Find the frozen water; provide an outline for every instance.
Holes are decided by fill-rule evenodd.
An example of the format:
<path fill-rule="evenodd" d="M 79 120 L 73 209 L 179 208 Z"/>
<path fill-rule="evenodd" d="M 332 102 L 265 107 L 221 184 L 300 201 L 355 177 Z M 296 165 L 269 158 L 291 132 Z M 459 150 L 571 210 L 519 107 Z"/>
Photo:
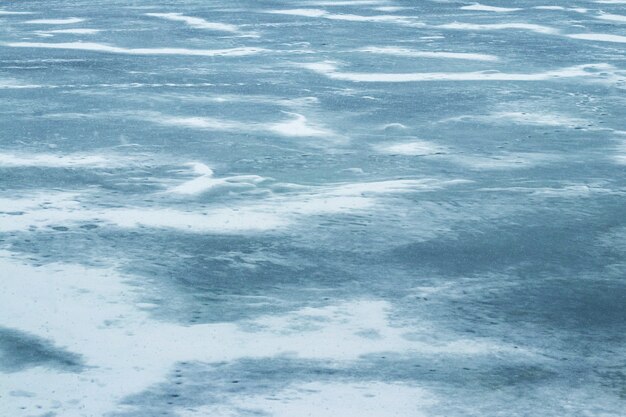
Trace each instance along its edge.
<path fill-rule="evenodd" d="M 284 0 L 199 1 L 0 1 L 0 417 L 83 417 L 364 416 L 368 417 L 493 416 L 624 416 L 626 395 L 626 1 L 582 0 L 574 3 L 534 1 Z"/>

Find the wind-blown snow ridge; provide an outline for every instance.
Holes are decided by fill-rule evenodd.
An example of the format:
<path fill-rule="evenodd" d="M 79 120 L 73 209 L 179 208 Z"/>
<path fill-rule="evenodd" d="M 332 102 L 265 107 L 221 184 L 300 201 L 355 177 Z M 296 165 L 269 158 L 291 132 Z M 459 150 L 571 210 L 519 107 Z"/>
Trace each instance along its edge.
<path fill-rule="evenodd" d="M 557 34 L 561 31 L 557 29 L 543 25 L 528 23 L 484 23 L 486 24 L 470 23 L 454 22 L 452 23 L 443 24 L 435 26 L 436 28 L 452 30 L 484 31 L 509 30 L 525 30 L 542 34 Z"/>
<path fill-rule="evenodd" d="M 519 8 L 512 8 L 500 7 L 485 5 L 478 3 L 474 3 L 474 4 L 460 7 L 461 10 L 480 11 L 486 11 L 504 13 L 513 12 L 518 11 L 523 9 Z"/>
<path fill-rule="evenodd" d="M 126 48 L 91 42 L 71 42 L 53 43 L 31 42 L 9 42 L 2 45 L 17 48 L 61 49 L 62 50 L 76 50 L 118 54 L 137 55 L 172 55 L 203 56 L 207 57 L 216 56 L 243 56 L 261 53 L 266 51 L 265 49 L 252 47 L 241 47 L 222 49 L 198 49 L 176 48 L 165 47 L 163 48 Z"/>
<path fill-rule="evenodd" d="M 112 161 L 107 157 L 98 155 L 64 154 L 17 154 L 0 152 L 0 167 L 52 167 L 56 168 L 67 167 L 103 167 L 113 165 Z"/>
<path fill-rule="evenodd" d="M 244 31 L 237 25 L 219 22 L 214 22 L 208 21 L 202 18 L 191 16 L 187 16 L 180 13 L 146 13 L 145 16 L 154 17 L 177 22 L 182 22 L 195 29 L 225 32 L 247 37 L 258 37 L 257 33 Z"/>
<path fill-rule="evenodd" d="M 293 187 L 296 191 L 272 194 L 268 197 L 255 202 L 245 201 L 226 207 L 219 205 L 212 205 L 193 210 L 182 210 L 173 208 L 129 206 L 118 208 L 102 208 L 81 203 L 80 196 L 60 194 L 56 200 L 51 195 L 49 204 L 42 206 L 34 199 L 31 205 L 26 198 L 19 217 L 0 213 L 0 227 L 4 232 L 24 230 L 34 227 L 45 228 L 57 225 L 68 225 L 92 222 L 123 228 L 147 227 L 161 229 L 174 229 L 187 233 L 217 233 L 230 234 L 277 231 L 296 225 L 302 220 L 314 216 L 348 213 L 372 210 L 388 195 L 430 191 L 463 183 L 463 180 L 407 179 L 330 185 L 313 187 Z M 165 194 L 196 195 L 218 187 L 236 190 L 253 188 L 267 180 L 259 176 L 248 175 L 220 178 L 214 178 L 203 164 L 193 163 L 194 171 L 205 172 L 198 177 L 169 188 Z M 4 203 L 0 199 L 0 212 Z"/>
<path fill-rule="evenodd" d="M 73 18 L 55 19 L 35 19 L 26 21 L 23 23 L 30 24 L 53 25 L 58 25 L 73 24 L 83 22 L 87 19 L 71 17 Z"/>
<path fill-rule="evenodd" d="M 626 15 L 621 15 L 606 13 L 602 13 L 595 17 L 601 20 L 603 20 L 621 23 L 626 23 Z"/>
<path fill-rule="evenodd" d="M 396 15 L 373 15 L 369 16 L 350 14 L 337 14 L 328 12 L 322 9 L 286 9 L 284 10 L 276 10 L 266 11 L 266 13 L 294 16 L 308 17 L 313 18 L 321 18 L 330 20 L 356 22 L 375 23 L 393 23 L 408 26 L 421 27 L 425 25 L 418 22 L 416 18 L 412 17 Z"/>
<path fill-rule="evenodd" d="M 497 56 L 489 54 L 456 52 L 438 51 L 423 51 L 406 48 L 389 46 L 383 47 L 379 47 L 369 46 L 357 50 L 363 52 L 377 54 L 399 56 L 422 58 L 449 59 L 480 61 L 486 61 L 491 62 L 500 60 Z"/>
<path fill-rule="evenodd" d="M 21 12 L 4 10 L 0 10 L 0 16 L 20 15 L 25 15 L 34 14 L 31 12 Z"/>
<path fill-rule="evenodd" d="M 139 113 L 133 117 L 150 121 L 157 124 L 168 126 L 175 126 L 192 129 L 209 130 L 231 132 L 270 133 L 286 137 L 304 137 L 335 138 L 340 137 L 337 133 L 318 125 L 310 123 L 305 116 L 297 113 L 289 112 L 283 112 L 291 117 L 287 120 L 273 123 L 269 122 L 246 122 L 235 120 L 230 120 L 207 117 L 187 117 L 183 116 L 179 117 L 161 114 L 143 113 Z"/>
<path fill-rule="evenodd" d="M 570 38 L 584 40 L 605 42 L 620 43 L 626 43 L 626 36 L 610 34 L 596 33 L 580 33 L 578 34 L 572 34 L 566 35 Z"/>
<path fill-rule="evenodd" d="M 257 184 L 267 180 L 259 175 L 242 175 L 220 178 L 214 178 L 214 173 L 212 169 L 201 163 L 196 162 L 186 164 L 192 168 L 195 174 L 200 176 L 168 189 L 168 192 L 176 194 L 187 195 L 196 195 L 218 188 L 232 188 L 236 189 L 247 188 L 255 188 Z"/>
<path fill-rule="evenodd" d="M 495 71 L 449 72 L 388 73 L 377 73 L 345 72 L 339 71 L 336 64 L 328 62 L 300 64 L 302 67 L 326 76 L 331 79 L 356 82 L 416 82 L 439 81 L 542 81 L 572 78 L 603 78 L 596 71 L 612 71 L 616 68 L 608 64 L 585 64 L 548 71 L 533 73 L 507 73 Z"/>

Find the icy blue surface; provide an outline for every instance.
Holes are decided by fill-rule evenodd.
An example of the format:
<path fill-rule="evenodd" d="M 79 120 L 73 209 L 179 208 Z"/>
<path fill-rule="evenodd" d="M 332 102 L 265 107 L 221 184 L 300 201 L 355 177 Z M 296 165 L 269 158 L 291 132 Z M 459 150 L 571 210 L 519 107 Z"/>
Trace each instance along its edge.
<path fill-rule="evenodd" d="M 626 394 L 626 2 L 618 0 L 561 2 L 529 1 L 476 3 L 457 1 L 287 1 L 26 0 L 0 2 L 0 417 L 146 416 L 215 417 L 624 416 Z"/>

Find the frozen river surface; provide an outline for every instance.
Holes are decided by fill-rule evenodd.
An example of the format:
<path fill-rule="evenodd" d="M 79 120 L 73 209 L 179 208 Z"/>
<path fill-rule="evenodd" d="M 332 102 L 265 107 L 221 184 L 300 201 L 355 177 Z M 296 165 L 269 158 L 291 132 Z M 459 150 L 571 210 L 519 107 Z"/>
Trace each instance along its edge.
<path fill-rule="evenodd" d="M 155 0 L 0 1 L 0 417 L 289 417 L 624 416 L 626 401 L 626 1 L 492 1 L 482 4 L 461 1 Z"/>

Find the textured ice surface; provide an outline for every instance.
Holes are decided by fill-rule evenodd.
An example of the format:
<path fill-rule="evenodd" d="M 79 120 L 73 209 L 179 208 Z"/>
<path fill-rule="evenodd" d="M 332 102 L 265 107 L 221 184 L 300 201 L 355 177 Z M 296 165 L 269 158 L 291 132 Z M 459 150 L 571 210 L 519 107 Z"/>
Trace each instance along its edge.
<path fill-rule="evenodd" d="M 238 417 L 623 416 L 626 405 L 626 4 L 623 0 L 540 1 L 276 0 L 206 1 L 0 1 L 0 417 Z"/>

